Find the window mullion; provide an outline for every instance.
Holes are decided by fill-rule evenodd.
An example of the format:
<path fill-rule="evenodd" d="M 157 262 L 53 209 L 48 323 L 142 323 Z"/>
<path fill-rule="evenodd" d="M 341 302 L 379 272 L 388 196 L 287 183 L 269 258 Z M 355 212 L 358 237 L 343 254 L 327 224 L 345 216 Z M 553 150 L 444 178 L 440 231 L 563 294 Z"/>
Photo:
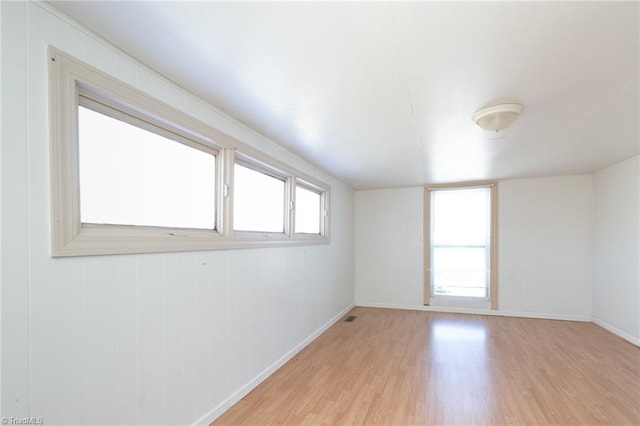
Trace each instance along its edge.
<path fill-rule="evenodd" d="M 218 211 L 217 224 L 219 232 L 224 236 L 229 237 L 233 237 L 233 173 L 235 157 L 235 150 L 231 149 L 222 149 L 220 155 L 218 173 L 217 199 L 218 205 Z"/>
<path fill-rule="evenodd" d="M 320 194 L 320 235 L 328 235 L 328 227 L 327 218 L 329 215 L 329 201 L 328 196 L 326 191 Z"/>
<path fill-rule="evenodd" d="M 48 56 L 50 70 L 49 90 L 51 194 L 51 253 L 53 257 L 160 252 L 175 252 L 304 244 L 325 244 L 329 242 L 327 230 L 329 219 L 323 215 L 325 229 L 318 235 L 295 235 L 295 202 L 296 176 L 301 176 L 301 183 L 328 199 L 330 186 L 305 175 L 170 105 L 164 103 L 50 46 Z M 233 230 L 242 221 L 234 215 L 240 197 L 237 165 L 241 165 L 264 176 L 270 191 L 261 191 L 253 184 L 242 186 L 250 220 L 264 221 L 266 213 L 273 213 L 269 231 Z M 109 185 L 111 198 L 105 197 L 104 185 Z M 182 164 L 188 164 L 186 171 L 178 171 Z M 109 125 L 118 130 L 107 132 Z"/>
<path fill-rule="evenodd" d="M 286 181 L 285 188 L 285 220 L 284 229 L 286 237 L 293 237 L 295 234 L 295 223 L 296 205 L 295 194 L 296 182 L 296 178 L 292 176 L 289 176 Z"/>

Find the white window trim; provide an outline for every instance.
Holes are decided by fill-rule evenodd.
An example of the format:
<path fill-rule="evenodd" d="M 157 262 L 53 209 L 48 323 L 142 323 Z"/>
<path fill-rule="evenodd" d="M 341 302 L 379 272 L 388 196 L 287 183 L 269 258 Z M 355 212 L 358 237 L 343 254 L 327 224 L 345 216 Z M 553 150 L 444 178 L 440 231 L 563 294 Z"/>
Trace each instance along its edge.
<path fill-rule="evenodd" d="M 498 182 L 491 181 L 489 182 L 464 182 L 452 184 L 426 185 L 424 189 L 423 201 L 424 237 L 424 275 L 423 302 L 425 306 L 431 306 L 433 301 L 443 301 L 444 305 L 453 304 L 457 301 L 465 305 L 477 302 L 477 307 L 481 307 L 489 301 L 491 310 L 498 310 L 498 213 L 497 208 L 498 204 Z M 490 188 L 491 228 L 489 254 L 490 252 L 489 269 L 488 298 L 482 298 L 455 296 L 440 296 L 432 295 L 431 274 L 431 192 L 443 190 L 462 190 L 476 188 Z"/>
<path fill-rule="evenodd" d="M 249 239 L 260 236 L 274 240 L 286 240 L 290 234 L 290 221 L 288 217 L 290 214 L 290 193 L 289 189 L 291 177 L 285 172 L 264 162 L 240 153 L 235 156 L 234 165 L 237 164 L 246 168 L 283 181 L 285 194 L 283 204 L 283 215 L 284 219 L 283 228 L 283 232 L 251 231 L 233 230 L 233 234 L 236 238 Z"/>
<path fill-rule="evenodd" d="M 285 220 L 285 233 L 274 237 L 265 233 L 233 233 L 233 167 L 236 157 L 276 172 L 288 182 L 288 201 L 292 201 L 291 192 L 297 179 L 309 182 L 321 190 L 327 207 L 330 187 L 303 174 L 295 169 L 277 161 L 212 127 L 76 59 L 53 47 L 48 47 L 50 106 L 51 228 L 51 253 L 53 257 L 208 250 L 286 245 L 329 244 L 329 214 L 325 218 L 325 224 L 322 235 L 295 234 L 293 228 L 294 210 L 288 208 Z M 200 149 L 213 151 L 216 156 L 216 228 L 212 230 L 111 225 L 81 224 L 80 219 L 77 112 L 81 97 L 90 103 L 98 103 L 133 116 L 136 126 L 147 121 L 179 138 L 180 143 L 195 144 Z"/>
<path fill-rule="evenodd" d="M 313 183 L 300 178 L 296 178 L 292 185 L 292 195 L 294 205 L 295 203 L 295 199 L 296 189 L 298 186 L 318 194 L 320 197 L 320 230 L 319 234 L 299 233 L 295 230 L 295 211 L 293 211 L 291 222 L 294 227 L 294 234 L 300 238 L 321 238 L 327 232 L 328 222 L 328 191 L 316 183 Z"/>
<path fill-rule="evenodd" d="M 257 171 L 285 181 L 285 195 L 284 199 L 285 217 L 284 233 L 276 233 L 257 231 L 235 231 L 231 232 L 235 238 L 243 241 L 260 236 L 275 242 L 280 241 L 295 241 L 299 243 L 320 243 L 329 241 L 329 208 L 330 190 L 329 186 L 317 180 L 303 174 L 278 161 L 267 158 L 259 152 L 246 147 L 242 152 L 235 152 L 234 162 Z M 320 194 L 321 198 L 321 234 L 295 233 L 295 189 L 298 184 Z"/>

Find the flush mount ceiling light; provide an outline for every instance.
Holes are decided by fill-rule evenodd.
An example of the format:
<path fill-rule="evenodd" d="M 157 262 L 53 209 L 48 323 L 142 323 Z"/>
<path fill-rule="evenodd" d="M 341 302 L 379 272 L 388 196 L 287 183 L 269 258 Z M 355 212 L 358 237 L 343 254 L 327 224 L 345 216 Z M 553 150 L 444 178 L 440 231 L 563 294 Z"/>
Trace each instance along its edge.
<path fill-rule="evenodd" d="M 474 114 L 472 118 L 475 123 L 480 127 L 488 131 L 493 131 L 497 132 L 510 126 L 516 120 L 523 109 L 523 105 L 512 103 L 510 104 L 500 104 L 481 109 Z"/>

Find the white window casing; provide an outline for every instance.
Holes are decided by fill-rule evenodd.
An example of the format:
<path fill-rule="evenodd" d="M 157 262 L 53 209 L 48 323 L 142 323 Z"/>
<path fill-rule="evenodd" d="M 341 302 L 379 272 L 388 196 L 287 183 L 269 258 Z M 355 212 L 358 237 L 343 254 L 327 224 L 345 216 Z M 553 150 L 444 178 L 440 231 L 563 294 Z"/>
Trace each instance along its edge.
<path fill-rule="evenodd" d="M 329 243 L 329 215 L 323 216 L 321 233 L 317 235 L 300 234 L 294 232 L 295 204 L 295 184 L 299 181 L 311 186 L 322 196 L 324 212 L 328 212 L 330 187 L 246 145 L 242 142 L 50 46 L 48 53 L 49 64 L 51 201 L 51 252 L 53 257 L 135 253 L 206 250 L 269 246 Z M 79 170 L 78 109 L 80 105 L 105 115 L 159 135 L 176 142 L 215 155 L 215 229 L 198 229 L 81 223 Z M 284 232 L 276 236 L 260 232 L 233 232 L 233 167 L 236 161 L 258 171 L 275 174 L 285 182 L 285 203 Z"/>
<path fill-rule="evenodd" d="M 425 266 L 424 275 L 424 305 L 431 305 L 435 300 L 439 304 L 447 300 L 455 304 L 456 300 L 463 305 L 470 303 L 477 303 L 478 307 L 485 303 L 492 309 L 497 309 L 498 291 L 497 260 L 497 182 L 472 182 L 446 185 L 434 185 L 424 186 L 424 262 Z M 487 224 L 488 232 L 483 242 L 477 243 L 479 249 L 484 247 L 486 254 L 486 263 L 483 267 L 486 274 L 486 295 L 463 296 L 464 292 L 457 295 L 438 294 L 434 285 L 434 252 L 436 245 L 433 233 L 433 194 L 439 192 L 454 192 L 458 190 L 482 189 L 489 189 L 488 211 Z M 469 243 L 464 242 L 453 242 L 451 248 L 467 248 Z"/>

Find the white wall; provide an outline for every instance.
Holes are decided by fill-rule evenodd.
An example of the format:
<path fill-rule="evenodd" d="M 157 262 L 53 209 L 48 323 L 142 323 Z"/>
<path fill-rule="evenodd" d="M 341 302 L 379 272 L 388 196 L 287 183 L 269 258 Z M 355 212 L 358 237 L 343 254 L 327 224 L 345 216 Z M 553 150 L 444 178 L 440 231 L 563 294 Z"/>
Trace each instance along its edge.
<path fill-rule="evenodd" d="M 356 191 L 356 202 L 355 231 L 356 238 L 355 273 L 356 304 L 407 306 L 422 305 L 423 299 L 422 279 L 423 275 L 423 216 L 423 187 L 412 187 L 396 189 Z"/>
<path fill-rule="evenodd" d="M 593 295 L 593 311 L 594 321 L 640 345 L 640 186 L 640 155 L 599 171 L 595 175 L 594 185 L 595 189 L 595 281 Z"/>
<path fill-rule="evenodd" d="M 2 249 L 2 417 L 39 416 L 48 424 L 183 424 L 212 418 L 219 408 L 255 384 L 261 373 L 290 354 L 354 302 L 353 191 L 187 93 L 85 31 L 52 14 L 46 5 L 17 2 L 1 2 L 2 32 Z M 49 254 L 49 172 L 47 114 L 47 47 L 49 43 L 191 114 L 274 157 L 332 185 L 332 232 L 330 245 L 226 251 L 52 259 Z"/>
<path fill-rule="evenodd" d="M 499 219 L 499 310 L 508 313 L 588 320 L 591 314 L 591 296 L 593 253 L 592 238 L 592 210 L 593 196 L 591 175 L 572 176 L 501 181 L 498 188 Z M 423 237 L 423 191 L 421 187 L 356 192 L 356 301 L 358 305 L 422 307 L 423 281 L 422 241 Z"/>
<path fill-rule="evenodd" d="M 591 175 L 581 175 L 502 181 L 499 186 L 499 310 L 551 314 L 586 319 L 591 317 L 591 290 L 593 282 L 593 180 Z"/>

